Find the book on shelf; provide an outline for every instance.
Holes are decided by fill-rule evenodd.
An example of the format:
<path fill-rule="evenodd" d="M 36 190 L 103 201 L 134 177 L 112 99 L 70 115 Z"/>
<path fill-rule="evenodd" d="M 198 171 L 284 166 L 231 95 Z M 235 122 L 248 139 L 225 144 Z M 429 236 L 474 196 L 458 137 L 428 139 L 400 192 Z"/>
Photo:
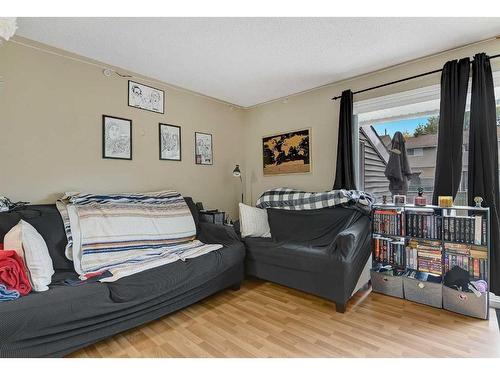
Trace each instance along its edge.
<path fill-rule="evenodd" d="M 406 267 L 412 269 L 441 276 L 443 271 L 442 262 L 442 247 L 440 242 L 436 241 L 431 241 L 413 240 L 415 239 L 409 241 L 406 247 Z"/>
<path fill-rule="evenodd" d="M 414 237 L 434 239 L 441 239 L 442 225 L 442 217 L 434 213 L 434 210 L 428 210 L 426 211 L 421 210 L 417 211 L 406 211 L 407 220 L 406 221 L 407 225 L 406 232 L 408 236 Z"/>
<path fill-rule="evenodd" d="M 412 269 L 408 269 L 404 271 L 403 275 L 409 278 L 415 279 L 417 280 L 438 283 L 438 284 L 442 282 L 442 277 L 441 275 L 437 275 L 425 272 L 417 271 Z"/>
<path fill-rule="evenodd" d="M 445 273 L 454 267 L 457 266 L 468 272 L 471 278 L 487 280 L 488 270 L 487 272 L 488 265 L 487 259 L 488 255 L 487 248 L 484 246 L 456 243 L 445 243 L 444 266 L 444 271 Z"/>
<path fill-rule="evenodd" d="M 379 210 L 381 209 L 376 209 L 373 214 L 373 228 L 374 232 L 381 234 L 400 236 L 404 236 L 405 220 L 404 213 L 398 210 L 394 209 L 391 210 L 387 209 Z"/>
<path fill-rule="evenodd" d="M 398 241 L 393 239 L 380 236 L 373 237 L 374 247 L 373 254 L 374 260 L 381 263 L 385 263 L 402 266 L 404 265 L 405 247 L 404 241 Z"/>
<path fill-rule="evenodd" d="M 443 240 L 447 241 L 480 245 L 485 245 L 487 240 L 486 236 L 487 230 L 486 222 L 480 214 L 475 216 L 443 216 Z"/>
<path fill-rule="evenodd" d="M 422 207 L 400 207 L 394 208 L 376 207 L 373 212 L 373 249 L 374 261 L 394 266 L 400 269 L 405 269 L 441 277 L 453 267 L 458 266 L 469 272 L 471 278 L 488 280 L 488 258 L 487 217 L 484 212 L 474 211 L 473 207 L 447 211 L 440 208 Z M 469 216 L 465 215 L 454 215 L 455 212 L 469 212 Z"/>

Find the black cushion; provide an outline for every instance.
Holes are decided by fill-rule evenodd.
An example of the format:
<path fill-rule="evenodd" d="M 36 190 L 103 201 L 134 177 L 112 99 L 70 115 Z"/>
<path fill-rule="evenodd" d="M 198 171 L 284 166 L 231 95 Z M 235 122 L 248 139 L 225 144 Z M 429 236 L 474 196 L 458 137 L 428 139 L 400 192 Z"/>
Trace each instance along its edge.
<path fill-rule="evenodd" d="M 125 277 L 108 284 L 111 299 L 115 302 L 140 301 L 145 301 L 157 298 L 162 295 L 171 294 L 177 294 L 194 288 L 204 283 L 231 268 L 243 262 L 245 254 L 245 250 L 244 246 L 241 242 L 237 241 L 230 245 L 201 256 L 183 261 L 181 260 Z"/>
<path fill-rule="evenodd" d="M 39 232 L 46 242 L 53 264 L 55 270 L 74 270 L 73 263 L 65 257 L 64 253 L 67 240 L 62 219 L 55 205 L 31 205 L 8 212 L 0 212 L 0 242 L 2 242 L 6 233 L 22 219 L 30 224 Z"/>
<path fill-rule="evenodd" d="M 310 245 L 312 244 L 285 241 L 275 242 L 269 238 L 246 237 L 244 240 L 247 251 L 247 258 L 258 262 L 270 264 L 286 268 L 306 271 L 311 272 L 323 272 L 329 265 L 329 261 L 331 258 L 331 253 L 329 247 Z"/>
<path fill-rule="evenodd" d="M 331 244 L 339 233 L 348 226 L 362 214 L 354 210 L 341 207 L 310 210 L 297 210 L 269 209 L 267 210 L 272 238 L 276 241 L 281 241 L 305 243 L 309 243 L 316 246 L 327 246 Z"/>

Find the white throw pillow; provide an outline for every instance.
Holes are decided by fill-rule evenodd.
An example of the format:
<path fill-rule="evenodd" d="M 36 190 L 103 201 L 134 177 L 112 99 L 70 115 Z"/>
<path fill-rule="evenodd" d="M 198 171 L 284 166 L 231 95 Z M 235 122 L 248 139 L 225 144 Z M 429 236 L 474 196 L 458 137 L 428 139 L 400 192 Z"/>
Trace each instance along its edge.
<path fill-rule="evenodd" d="M 239 203 L 240 221 L 240 229 L 242 237 L 271 237 L 270 228 L 269 226 L 267 213 L 266 209 L 262 209 L 246 205 L 242 203 Z"/>
<path fill-rule="evenodd" d="M 33 290 L 39 292 L 49 290 L 48 286 L 51 282 L 51 278 L 54 273 L 53 264 L 46 244 L 43 238 L 32 225 L 20 219 L 20 222 L 7 233 L 4 238 L 4 249 L 9 250 L 15 250 L 20 257 L 24 260 L 27 269 L 27 273 L 31 283 Z"/>

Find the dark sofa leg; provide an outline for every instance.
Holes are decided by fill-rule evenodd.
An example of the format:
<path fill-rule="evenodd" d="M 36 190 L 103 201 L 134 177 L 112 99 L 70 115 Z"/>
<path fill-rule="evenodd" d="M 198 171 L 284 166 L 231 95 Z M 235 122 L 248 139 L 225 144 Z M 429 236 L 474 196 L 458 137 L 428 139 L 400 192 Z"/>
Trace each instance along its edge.
<path fill-rule="evenodd" d="M 231 287 L 230 286 L 231 290 L 236 291 L 240 290 L 240 288 L 241 284 L 239 283 L 235 284 L 234 283 Z"/>
<path fill-rule="evenodd" d="M 335 303 L 336 307 L 336 312 L 343 313 L 345 312 L 346 308 L 346 303 L 340 304 L 342 303 Z"/>

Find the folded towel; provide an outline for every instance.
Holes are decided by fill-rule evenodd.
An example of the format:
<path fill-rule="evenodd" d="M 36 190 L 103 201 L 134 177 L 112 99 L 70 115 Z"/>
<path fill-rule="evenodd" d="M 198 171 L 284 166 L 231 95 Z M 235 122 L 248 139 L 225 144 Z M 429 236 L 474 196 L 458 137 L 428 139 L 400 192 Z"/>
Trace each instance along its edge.
<path fill-rule="evenodd" d="M 9 290 L 4 284 L 0 284 L 0 302 L 9 301 L 11 301 L 19 298 L 20 296 L 19 292 L 16 290 Z"/>
<path fill-rule="evenodd" d="M 8 290 L 17 290 L 22 297 L 29 294 L 32 289 L 31 285 L 26 273 L 26 269 L 24 263 L 14 250 L 0 250 L 0 283 L 5 285 Z"/>

